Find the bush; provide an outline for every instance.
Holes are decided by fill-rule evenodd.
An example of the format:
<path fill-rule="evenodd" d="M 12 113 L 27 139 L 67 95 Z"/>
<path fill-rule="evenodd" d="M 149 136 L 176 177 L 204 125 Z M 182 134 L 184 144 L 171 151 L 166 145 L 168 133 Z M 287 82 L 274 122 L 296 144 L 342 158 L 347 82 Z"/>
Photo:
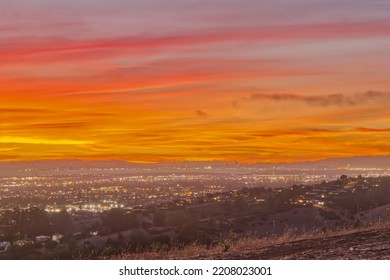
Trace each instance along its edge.
<path fill-rule="evenodd" d="M 45 243 L 45 248 L 51 250 L 57 247 L 58 243 L 54 241 L 50 240 Z"/>
<path fill-rule="evenodd" d="M 148 233 L 143 230 L 139 229 L 134 229 L 130 234 L 128 238 L 128 246 L 130 250 L 137 250 L 145 248 L 150 242 L 148 235 Z"/>

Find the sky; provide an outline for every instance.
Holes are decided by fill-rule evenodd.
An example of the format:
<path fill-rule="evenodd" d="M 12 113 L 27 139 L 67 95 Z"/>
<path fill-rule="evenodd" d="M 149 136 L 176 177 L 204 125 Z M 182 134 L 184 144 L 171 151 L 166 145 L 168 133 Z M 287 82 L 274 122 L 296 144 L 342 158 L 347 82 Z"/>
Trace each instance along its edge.
<path fill-rule="evenodd" d="M 177 0 L 141 1 L 119 0 L 40 0 L 14 1 L 0 0 L 0 161 L 19 161 L 52 159 L 123 160 L 134 162 L 197 161 L 285 162 L 362 155 L 390 155 L 390 106 L 390 0 Z"/>

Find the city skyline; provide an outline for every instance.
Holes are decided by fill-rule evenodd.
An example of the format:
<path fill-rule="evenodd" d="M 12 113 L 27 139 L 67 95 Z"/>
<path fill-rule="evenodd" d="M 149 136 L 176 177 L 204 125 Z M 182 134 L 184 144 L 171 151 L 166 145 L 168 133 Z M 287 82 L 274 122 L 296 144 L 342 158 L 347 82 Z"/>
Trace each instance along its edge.
<path fill-rule="evenodd" d="M 0 3 L 0 85 L 0 161 L 22 161 L 56 159 L 108 160 L 115 159 L 136 162 L 197 161 L 294 162 L 364 155 L 389 155 L 390 84 L 387 75 L 390 69 L 390 33 L 389 4 L 384 1 L 260 1 L 178 1 L 170 0 L 158 1 L 60 1 L 35 0 L 27 3 Z"/>

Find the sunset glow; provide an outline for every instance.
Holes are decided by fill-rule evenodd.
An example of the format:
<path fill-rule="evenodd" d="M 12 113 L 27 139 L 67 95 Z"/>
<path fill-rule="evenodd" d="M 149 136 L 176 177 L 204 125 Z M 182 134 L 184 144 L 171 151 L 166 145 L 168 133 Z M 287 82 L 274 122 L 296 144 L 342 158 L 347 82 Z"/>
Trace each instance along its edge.
<path fill-rule="evenodd" d="M 389 1 L 340 0 L 336 1 L 302 0 L 257 1 L 251 0 L 178 1 L 172 0 L 150 1 L 33 0 L 29 1 L 0 1 L 0 161 L 9 161 L 51 159 L 120 160 L 139 162 L 222 160 L 246 162 L 271 162 L 313 160 L 331 157 L 390 154 L 390 16 Z"/>

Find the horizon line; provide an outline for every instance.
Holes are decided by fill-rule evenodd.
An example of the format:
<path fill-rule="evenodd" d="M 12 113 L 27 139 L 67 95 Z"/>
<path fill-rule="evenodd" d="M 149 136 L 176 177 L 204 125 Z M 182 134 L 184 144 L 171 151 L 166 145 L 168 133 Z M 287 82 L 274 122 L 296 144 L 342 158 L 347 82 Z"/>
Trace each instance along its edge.
<path fill-rule="evenodd" d="M 196 163 L 215 163 L 238 164 L 246 165 L 261 164 L 284 164 L 305 163 L 316 162 L 335 159 L 349 159 L 367 157 L 375 158 L 379 158 L 390 157 L 390 153 L 389 155 L 362 155 L 350 156 L 330 157 L 326 157 L 312 160 L 292 161 L 265 161 L 247 162 L 236 160 L 203 160 L 195 161 L 197 160 L 169 161 L 148 162 L 144 161 L 132 161 L 120 159 L 85 159 L 71 158 L 43 159 L 19 160 L 6 160 L 4 161 L 0 160 L 0 164 L 15 163 L 23 163 L 46 162 L 58 162 L 62 161 L 64 162 L 68 161 L 89 162 L 118 162 L 130 164 L 145 164 L 145 165 L 149 164 L 153 165 L 164 164 L 173 164 Z"/>

